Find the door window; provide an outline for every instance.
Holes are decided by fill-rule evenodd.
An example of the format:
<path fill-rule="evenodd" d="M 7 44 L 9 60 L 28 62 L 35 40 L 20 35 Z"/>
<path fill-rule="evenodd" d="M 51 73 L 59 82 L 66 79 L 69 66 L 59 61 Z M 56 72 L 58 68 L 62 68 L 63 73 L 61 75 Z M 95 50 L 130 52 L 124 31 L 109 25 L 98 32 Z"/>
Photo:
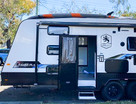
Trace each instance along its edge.
<path fill-rule="evenodd" d="M 62 63 L 75 63 L 76 59 L 76 38 L 74 37 L 63 37 L 62 44 Z"/>

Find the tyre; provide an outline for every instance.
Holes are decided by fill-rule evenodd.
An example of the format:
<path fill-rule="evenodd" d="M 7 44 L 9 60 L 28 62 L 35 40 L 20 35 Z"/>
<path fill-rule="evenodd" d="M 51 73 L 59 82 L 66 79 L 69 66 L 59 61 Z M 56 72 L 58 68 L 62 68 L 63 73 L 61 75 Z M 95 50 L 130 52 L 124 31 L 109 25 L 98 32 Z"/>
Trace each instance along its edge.
<path fill-rule="evenodd" d="M 0 59 L 0 66 L 1 66 L 3 62 L 2 63 L 2 59 Z"/>
<path fill-rule="evenodd" d="M 103 100 L 101 93 L 101 91 L 95 91 L 94 93 L 97 100 L 101 100 L 99 101 Z"/>
<path fill-rule="evenodd" d="M 119 82 L 113 81 L 114 82 L 109 82 L 102 90 L 102 95 L 104 99 L 104 100 L 108 101 L 106 100 L 114 101 L 121 100 L 119 99 L 123 98 L 124 94 L 124 88 Z"/>
<path fill-rule="evenodd" d="M 128 98 L 132 100 L 136 100 L 136 82 L 133 82 L 129 83 L 126 89 L 127 94 Z"/>

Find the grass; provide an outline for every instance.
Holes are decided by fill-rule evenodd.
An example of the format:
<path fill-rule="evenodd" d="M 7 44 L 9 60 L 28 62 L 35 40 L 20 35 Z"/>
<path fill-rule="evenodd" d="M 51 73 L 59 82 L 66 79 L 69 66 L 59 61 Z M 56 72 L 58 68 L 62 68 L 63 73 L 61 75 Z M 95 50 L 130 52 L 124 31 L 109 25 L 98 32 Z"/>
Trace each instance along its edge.
<path fill-rule="evenodd" d="M 77 102 L 79 103 L 65 103 L 68 104 L 136 104 L 136 102 L 134 101 L 114 101 L 116 102 L 110 101 L 106 101 L 108 102 L 99 102 L 85 103 L 86 102 L 82 103 Z M 63 104 L 61 103 L 40 103 L 43 104 Z"/>
<path fill-rule="evenodd" d="M 105 102 L 101 102 L 97 103 L 94 104 L 136 104 L 136 102 L 134 101 L 117 101 L 115 102 L 109 101 Z"/>

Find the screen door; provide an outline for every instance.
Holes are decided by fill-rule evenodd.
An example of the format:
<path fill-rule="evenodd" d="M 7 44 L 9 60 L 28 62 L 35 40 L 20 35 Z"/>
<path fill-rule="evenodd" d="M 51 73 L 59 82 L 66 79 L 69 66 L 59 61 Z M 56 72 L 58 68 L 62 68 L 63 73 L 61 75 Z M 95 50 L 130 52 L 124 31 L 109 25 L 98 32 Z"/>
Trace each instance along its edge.
<path fill-rule="evenodd" d="M 60 50 L 59 65 L 59 88 L 62 90 L 75 90 L 77 87 L 77 37 L 67 36 L 61 36 L 60 39 Z"/>

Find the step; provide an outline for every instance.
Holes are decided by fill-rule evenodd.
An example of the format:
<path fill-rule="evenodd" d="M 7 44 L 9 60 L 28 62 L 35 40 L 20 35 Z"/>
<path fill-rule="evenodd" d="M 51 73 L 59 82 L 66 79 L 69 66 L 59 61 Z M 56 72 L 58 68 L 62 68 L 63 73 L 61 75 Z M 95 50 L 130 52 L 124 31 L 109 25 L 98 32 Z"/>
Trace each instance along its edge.
<path fill-rule="evenodd" d="M 96 100 L 94 93 L 95 92 L 78 92 L 78 99 L 81 100 Z"/>
<path fill-rule="evenodd" d="M 94 80 L 78 80 L 78 86 L 95 86 L 96 85 L 96 81 Z"/>
<path fill-rule="evenodd" d="M 81 92 L 87 92 L 94 91 L 96 88 L 93 86 L 78 86 L 78 91 Z"/>

